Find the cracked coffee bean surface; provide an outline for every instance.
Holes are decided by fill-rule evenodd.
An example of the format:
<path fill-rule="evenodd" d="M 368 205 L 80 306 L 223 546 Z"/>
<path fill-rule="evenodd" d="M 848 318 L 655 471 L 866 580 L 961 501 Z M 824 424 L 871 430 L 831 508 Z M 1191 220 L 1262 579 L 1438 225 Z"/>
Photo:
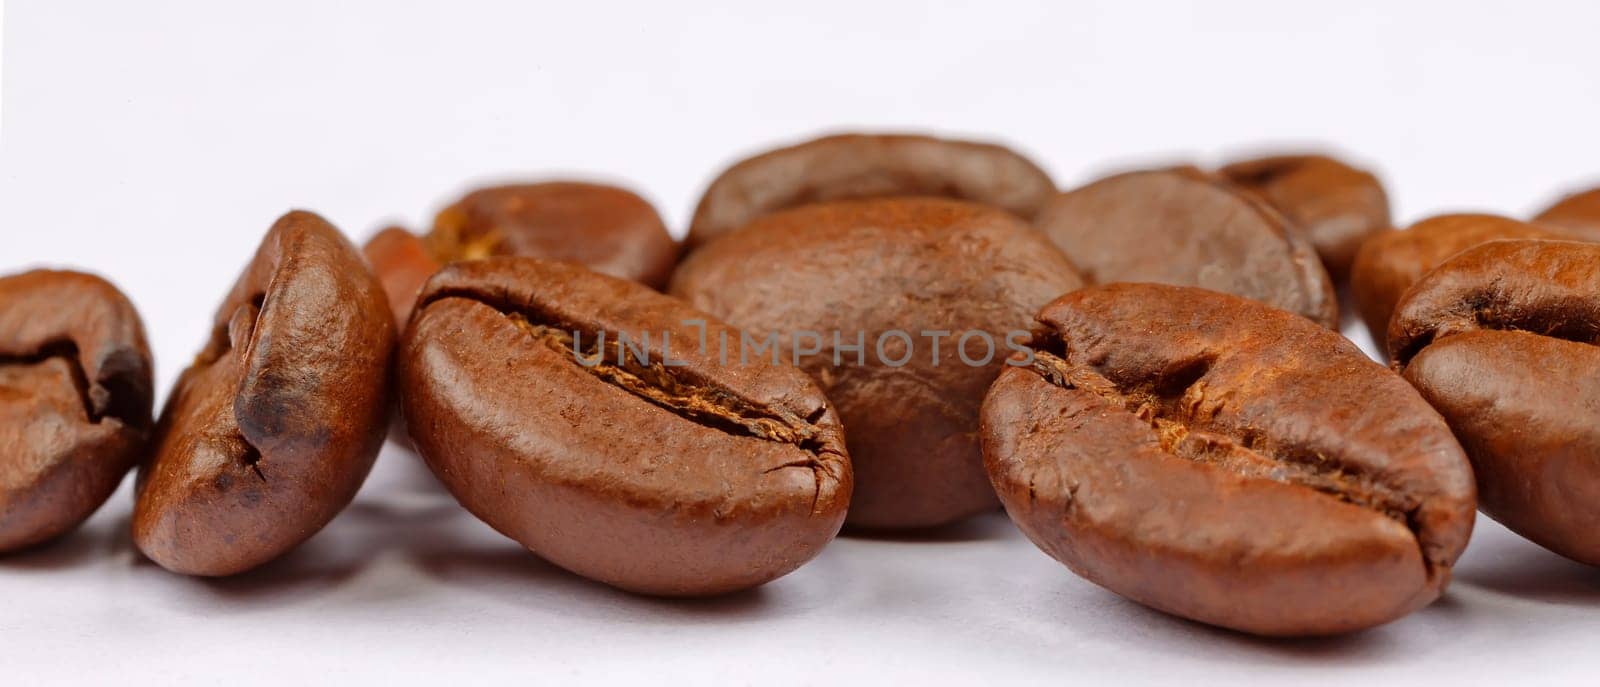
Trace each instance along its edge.
<path fill-rule="evenodd" d="M 1339 335 L 1286 312 L 1233 296 L 1194 288 L 1151 284 L 1116 284 L 1082 289 L 1041 310 L 1032 366 L 1007 368 L 989 391 L 981 413 L 986 468 L 1011 518 L 1036 545 L 1081 576 L 1140 603 L 1190 619 L 1262 635 L 1322 635 L 1358 630 L 1396 619 L 1440 596 L 1472 530 L 1475 492 L 1470 467 L 1445 422 L 1411 387 Z"/>
<path fill-rule="evenodd" d="M 838 532 L 850 501 L 853 475 L 840 422 L 820 390 L 801 370 L 758 357 L 741 363 L 735 350 L 724 362 L 716 342 L 741 333 L 680 301 L 637 284 L 564 263 L 527 258 L 498 258 L 449 265 L 426 284 L 398 355 L 397 381 L 412 439 L 434 472 L 464 506 L 491 526 L 557 566 L 625 590 L 669 596 L 713 595 L 754 587 L 788 573 L 816 556 Z"/>
<path fill-rule="evenodd" d="M 750 157 L 727 169 L 712 182 L 698 203 L 685 246 L 692 249 L 740 228 L 760 216 L 811 203 L 900 196 L 933 196 L 989 204 L 1030 220 L 1055 189 L 1054 183 L 1040 167 L 1017 152 L 998 145 L 903 134 L 843 134 L 824 137 Z"/>
<path fill-rule="evenodd" d="M 670 292 L 752 334 L 757 341 L 774 335 L 781 355 L 790 360 L 802 332 L 814 333 L 817 352 L 802 356 L 800 364 L 840 409 L 857 477 L 849 522 L 854 527 L 880 529 L 931 527 L 994 509 L 998 503 L 984 473 L 976 434 L 978 405 L 1006 359 L 1008 333 L 1015 331 L 1023 341 L 1036 308 L 1083 283 L 1070 262 L 1048 240 L 1015 216 L 988 206 L 943 198 L 842 201 L 807 206 L 767 216 L 691 254 L 675 275 Z M 991 358 L 981 338 L 968 338 L 970 363 L 959 358 L 960 337 L 970 332 L 986 333 L 995 347 Z M 923 332 L 944 332 L 936 346 Z M 898 330 L 910 339 L 884 336 Z M 865 350 L 846 350 L 859 342 Z"/>
<path fill-rule="evenodd" d="M 1351 265 L 1360 246 L 1365 239 L 1390 227 L 1390 210 L 1387 195 L 1378 179 L 1370 173 L 1324 155 L 1280 155 L 1240 161 L 1224 166 L 1218 172 L 1234 183 L 1257 193 L 1301 229 L 1314 246 L 1327 271 L 1336 284 L 1347 281 Z"/>
<path fill-rule="evenodd" d="M 314 214 L 295 210 L 277 221 L 215 315 L 212 337 L 190 367 L 180 375 L 158 424 L 152 457 L 141 470 L 133 521 L 133 540 L 141 552 L 165 568 L 180 573 L 214 576 L 243 572 L 278 557 L 317 532 L 350 502 L 372 465 L 385 433 L 388 364 L 394 341 L 393 319 L 381 288 L 355 249 L 336 229 Z"/>
<path fill-rule="evenodd" d="M 1330 328 L 1338 324 L 1334 288 L 1311 243 L 1287 219 L 1256 196 L 1225 180 L 1188 167 L 1118 174 L 1053 197 L 1042 209 L 1034 223 L 1079 267 L 1090 283 L 1147 282 L 1200 287 L 1258 300 L 1303 316 Z"/>
<path fill-rule="evenodd" d="M 0 554 L 45 542 L 73 530 L 104 503 L 141 456 L 152 424 L 152 362 L 142 324 L 134 307 L 116 287 L 96 276 L 75 272 L 38 270 L 0 278 Z"/>
<path fill-rule="evenodd" d="M 1388 334 L 1395 365 L 1447 419 L 1473 462 L 1483 511 L 1516 532 L 1562 555 L 1593 565 L 1600 565 L 1600 245 L 1567 241 L 1509 240 L 1490 242 L 1456 255 L 1421 279 L 1400 302 Z"/>

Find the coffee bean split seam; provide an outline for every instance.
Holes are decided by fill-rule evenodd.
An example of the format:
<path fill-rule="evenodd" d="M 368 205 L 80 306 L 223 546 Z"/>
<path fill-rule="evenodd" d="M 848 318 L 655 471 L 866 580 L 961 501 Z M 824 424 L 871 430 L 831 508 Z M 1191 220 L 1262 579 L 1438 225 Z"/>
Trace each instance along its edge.
<path fill-rule="evenodd" d="M 89 382 L 80 357 L 77 345 L 69 339 L 58 339 L 46 343 L 30 354 L 10 355 L 0 355 L 0 367 L 36 367 L 46 364 L 52 359 L 60 359 L 65 363 L 73 385 L 83 405 L 86 416 L 91 424 L 99 424 L 107 416 L 128 423 L 132 416 L 130 410 L 119 404 L 120 396 L 114 389 L 97 388 Z"/>
<path fill-rule="evenodd" d="M 256 293 L 244 304 L 238 307 L 226 323 L 215 327 L 208 344 L 195 356 L 194 367 L 208 367 L 215 364 L 234 349 L 233 330 L 248 323 L 252 327 L 250 336 L 254 336 L 253 329 L 265 306 L 266 293 Z M 238 444 L 235 448 L 236 458 L 239 463 L 248 468 L 264 483 L 267 479 L 261 466 L 262 454 L 235 423 L 233 440 Z"/>
<path fill-rule="evenodd" d="M 716 385 L 701 379 L 684 379 L 661 361 L 641 362 L 614 336 L 604 344 L 609 351 L 601 349 L 598 333 L 543 313 L 526 313 L 517 308 L 484 300 L 481 294 L 441 290 L 418 308 L 449 298 L 473 300 L 499 312 L 536 342 L 547 347 L 598 379 L 697 424 L 733 435 L 794 445 L 811 455 L 807 459 L 772 467 L 768 472 L 786 468 L 805 468 L 837 478 L 833 473 L 835 461 L 823 460 L 821 454 L 840 455 L 826 446 L 816 424 L 827 409 L 824 405 L 805 418 L 793 413 L 752 405 Z M 578 333 L 583 342 L 574 340 L 573 331 Z M 581 361 L 599 361 L 592 365 Z"/>
<path fill-rule="evenodd" d="M 1190 361 L 1146 388 L 1123 389 L 1088 365 L 1075 364 L 1061 339 L 1045 334 L 1035 339 L 1034 363 L 1028 368 L 1056 387 L 1090 392 L 1149 424 L 1162 451 L 1179 459 L 1211 465 L 1249 479 L 1264 479 L 1304 487 L 1350 504 L 1376 511 L 1404 525 L 1416 536 L 1421 530 L 1415 515 L 1421 504 L 1367 475 L 1347 471 L 1321 454 L 1297 452 L 1282 446 L 1271 446 L 1266 438 L 1254 432 L 1235 437 L 1195 427 L 1222 409 L 1223 401 L 1206 402 L 1204 376 L 1214 361 L 1203 357 Z M 1434 562 L 1424 555 L 1423 560 L 1432 569 Z"/>
<path fill-rule="evenodd" d="M 1463 298 L 1463 319 L 1470 320 L 1472 326 L 1457 326 L 1441 325 L 1420 333 L 1401 350 L 1395 353 L 1395 359 L 1402 368 L 1425 348 L 1436 341 L 1468 330 L 1517 331 L 1583 344 L 1600 346 L 1600 320 L 1571 316 L 1574 309 L 1562 300 L 1519 303 L 1517 295 L 1504 289 L 1504 279 L 1496 279 Z"/>

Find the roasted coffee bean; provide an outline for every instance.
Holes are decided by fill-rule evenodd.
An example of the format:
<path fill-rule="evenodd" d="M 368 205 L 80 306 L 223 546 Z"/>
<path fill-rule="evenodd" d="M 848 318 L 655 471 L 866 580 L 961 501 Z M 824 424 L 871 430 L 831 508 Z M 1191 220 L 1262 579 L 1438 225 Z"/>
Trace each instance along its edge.
<path fill-rule="evenodd" d="M 1396 619 L 1440 595 L 1473 526 L 1474 493 L 1471 469 L 1444 421 L 1412 388 L 1336 333 L 1249 300 L 1199 289 L 1151 284 L 1115 284 L 1078 290 L 1044 307 L 1029 366 L 1004 370 L 982 405 L 982 436 L 987 469 L 1010 517 L 1035 544 L 1085 578 L 1140 603 L 1186 618 L 1263 635 L 1319 635 L 1357 630 Z"/>
<path fill-rule="evenodd" d="M 1119 174 L 1055 196 L 1040 212 L 1035 222 L 1073 261 L 1091 283 L 1148 282 L 1201 287 L 1254 299 L 1301 315 L 1330 328 L 1337 325 L 1337 304 L 1333 287 L 1311 244 L 1277 211 L 1235 185 L 1188 167 Z"/>
<path fill-rule="evenodd" d="M 680 251 L 655 209 L 636 193 L 618 187 L 578 182 L 550 182 L 486 188 L 474 191 L 438 213 L 431 231 L 420 239 L 421 247 L 386 229 L 370 241 L 365 251 L 384 283 L 403 327 L 418 287 L 438 266 L 455 261 L 501 256 L 529 256 L 573 262 L 607 274 L 637 281 L 657 289 L 665 286 Z"/>
<path fill-rule="evenodd" d="M 1324 155 L 1281 155 L 1241 161 L 1223 167 L 1219 172 L 1234 183 L 1256 192 L 1301 229 L 1314 246 L 1328 272 L 1337 284 L 1347 281 L 1351 265 L 1364 239 L 1390 227 L 1389 201 L 1382 185 L 1374 175 Z"/>
<path fill-rule="evenodd" d="M 558 262 L 523 257 L 451 264 L 427 283 L 397 357 L 397 382 L 412 438 L 434 472 L 469 511 L 547 560 L 581 575 L 634 592 L 678 596 L 712 595 L 753 587 L 788 573 L 814 557 L 838 533 L 850 499 L 852 475 L 839 421 L 821 392 L 798 368 L 758 360 L 722 360 L 716 342 L 741 332 L 645 286 Z"/>
<path fill-rule="evenodd" d="M 1482 510 L 1511 529 L 1557 553 L 1593 565 L 1600 565 L 1600 245 L 1565 241 L 1516 240 L 1490 242 L 1456 255 L 1421 279 L 1400 302 L 1389 331 L 1393 363 L 1447 419 L 1474 465 Z"/>
<path fill-rule="evenodd" d="M 800 362 L 836 405 L 845 425 L 858 482 L 848 522 L 863 528 L 911 528 L 943 524 L 996 507 L 995 497 L 984 473 L 976 434 L 978 406 L 1009 352 L 1008 344 L 1025 340 L 1032 313 L 1045 302 L 1082 285 L 1070 262 L 1043 237 L 1014 216 L 990 206 L 940 199 L 879 199 L 810 205 L 767 216 L 691 254 L 674 277 L 671 292 L 764 340 L 772 336 L 777 353 Z"/>
<path fill-rule="evenodd" d="M 1552 227 L 1562 238 L 1600 243 L 1600 188 L 1595 188 L 1566 196 L 1536 216 L 1534 222 L 1541 225 Z"/>
<path fill-rule="evenodd" d="M 1387 231 L 1376 235 L 1363 244 L 1352 269 L 1351 293 L 1358 309 L 1376 345 L 1382 348 L 1386 343 L 1389 323 L 1396 304 L 1407 290 L 1427 272 L 1457 253 L 1490 240 L 1521 238 L 1557 238 L 1553 228 L 1537 226 L 1498 216 L 1479 214 L 1452 214 L 1433 217 L 1419 222 L 1404 231 Z"/>
<path fill-rule="evenodd" d="M 691 249 L 738 228 L 763 215 L 815 202 L 900 196 L 935 196 L 990 204 L 1029 219 L 1056 188 L 1044 170 L 1020 154 L 1003 146 L 914 135 L 846 134 L 828 136 L 745 159 L 720 174 L 707 189 L 697 207 L 685 245 Z"/>
<path fill-rule="evenodd" d="M 295 210 L 277 221 L 217 312 L 210 341 L 176 383 L 157 426 L 153 456 L 141 470 L 133 521 L 134 544 L 149 558 L 173 572 L 212 576 L 239 573 L 274 559 L 313 535 L 350 502 L 372 465 L 384 434 L 387 398 L 387 367 L 394 341 L 394 323 L 379 283 L 363 264 L 360 254 L 338 231 L 314 214 Z"/>
<path fill-rule="evenodd" d="M 399 328 L 403 328 L 409 317 L 418 292 L 429 277 L 440 269 L 441 265 L 422 239 L 401 227 L 387 227 L 375 235 L 363 246 L 363 254 L 372 270 L 378 277 Z"/>
<path fill-rule="evenodd" d="M 0 554 L 35 545 L 75 529 L 107 499 L 142 454 L 152 422 L 152 365 L 143 327 L 133 305 L 114 286 L 97 277 L 75 272 L 39 270 L 0 278 Z"/>

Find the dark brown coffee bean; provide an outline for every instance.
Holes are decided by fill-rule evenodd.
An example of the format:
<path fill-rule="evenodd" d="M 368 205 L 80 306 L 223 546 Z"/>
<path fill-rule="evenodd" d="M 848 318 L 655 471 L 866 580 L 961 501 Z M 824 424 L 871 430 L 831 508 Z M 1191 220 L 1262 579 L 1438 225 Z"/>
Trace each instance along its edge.
<path fill-rule="evenodd" d="M 1082 284 L 1069 261 L 1043 237 L 1013 215 L 988 206 L 941 199 L 879 199 L 810 205 L 764 217 L 690 255 L 674 277 L 671 292 L 764 340 L 770 336 L 785 359 L 795 355 L 838 408 L 845 425 L 858 483 L 848 522 L 865 528 L 911 528 L 942 524 L 995 508 L 995 497 L 983 471 L 976 434 L 978 405 L 1014 342 L 1025 340 L 1032 312 L 1045 302 Z"/>
<path fill-rule="evenodd" d="M 1402 231 L 1387 231 L 1376 235 L 1363 244 L 1352 269 L 1351 293 L 1358 309 L 1376 345 L 1382 350 L 1387 341 L 1388 326 L 1396 304 L 1404 293 L 1427 272 L 1461 251 L 1491 240 L 1522 238 L 1557 238 L 1554 230 L 1498 216 L 1478 214 L 1450 214 L 1425 219 Z"/>
<path fill-rule="evenodd" d="M 816 386 L 797 368 L 759 360 L 721 360 L 719 341 L 741 333 L 682 303 L 640 285 L 561 263 L 524 257 L 451 264 L 428 282 L 398 355 L 397 377 L 407 424 L 429 466 L 466 508 L 502 533 L 564 569 L 634 592 L 679 596 L 711 595 L 749 588 L 784 575 L 814 557 L 842 526 L 853 480 L 839 421 Z"/>
<path fill-rule="evenodd" d="M 53 539 L 77 527 L 106 500 L 141 456 L 151 426 L 152 390 L 151 359 L 141 321 L 131 302 L 110 283 L 86 273 L 40 270 L 0 278 L 0 554 Z"/>
<path fill-rule="evenodd" d="M 1600 188 L 1595 188 L 1566 196 L 1536 216 L 1533 223 L 1549 227 L 1565 239 L 1600 242 Z"/>
<path fill-rule="evenodd" d="M 1241 161 L 1223 167 L 1219 172 L 1235 183 L 1259 194 L 1301 229 L 1314 246 L 1329 274 L 1336 283 L 1344 283 L 1361 243 L 1367 238 L 1390 227 L 1389 201 L 1382 185 L 1374 175 L 1324 155 L 1281 155 Z"/>
<path fill-rule="evenodd" d="M 706 191 L 696 209 L 685 246 L 691 249 L 737 229 L 763 215 L 815 202 L 900 196 L 935 196 L 990 204 L 1029 219 L 1055 190 L 1054 181 L 1034 163 L 1013 150 L 996 145 L 912 135 L 841 134 L 829 136 L 771 151 L 739 162 L 718 176 Z"/>
<path fill-rule="evenodd" d="M 1056 196 L 1042 208 L 1035 223 L 1072 259 L 1091 283 L 1149 282 L 1200 287 L 1255 299 L 1306 317 L 1331 328 L 1337 325 L 1337 305 L 1333 287 L 1312 246 L 1283 216 L 1252 195 L 1223 180 L 1187 167 L 1119 174 Z"/>
<path fill-rule="evenodd" d="M 1150 284 L 1117 284 L 1080 290 L 1046 306 L 1038 316 L 1043 328 L 1028 367 L 1007 367 L 982 406 L 982 431 L 987 469 L 1010 516 L 1035 544 L 1085 578 L 1143 604 L 1190 619 L 1264 635 L 1316 635 L 1351 631 L 1394 620 L 1438 597 L 1471 533 L 1474 503 L 1472 472 L 1443 419 L 1409 386 L 1336 333 L 1256 302 L 1200 289 Z"/>
<path fill-rule="evenodd" d="M 1600 245 L 1565 241 L 1517 240 L 1486 243 L 1455 256 L 1424 277 L 1402 298 L 1389 331 L 1393 363 L 1449 421 L 1474 464 L 1483 511 L 1513 530 L 1558 553 L 1594 565 L 1600 565 Z"/>
<path fill-rule="evenodd" d="M 153 457 L 142 469 L 133 520 L 133 541 L 146 556 L 173 572 L 210 576 L 239 573 L 274 559 L 313 535 L 350 502 L 372 465 L 383 437 L 387 396 L 386 372 L 394 339 L 393 319 L 381 288 L 351 243 L 317 215 L 295 210 L 277 221 L 217 312 L 210 341 L 176 383 L 157 427 Z"/>
<path fill-rule="evenodd" d="M 420 239 L 420 247 L 387 229 L 369 241 L 365 253 L 384 283 L 403 327 L 416 291 L 437 266 L 455 261 L 501 256 L 527 256 L 573 262 L 606 274 L 637 281 L 656 289 L 664 288 L 680 251 L 655 209 L 636 193 L 618 187 L 578 182 L 550 182 L 485 188 L 470 193 L 437 214 L 432 231 Z"/>

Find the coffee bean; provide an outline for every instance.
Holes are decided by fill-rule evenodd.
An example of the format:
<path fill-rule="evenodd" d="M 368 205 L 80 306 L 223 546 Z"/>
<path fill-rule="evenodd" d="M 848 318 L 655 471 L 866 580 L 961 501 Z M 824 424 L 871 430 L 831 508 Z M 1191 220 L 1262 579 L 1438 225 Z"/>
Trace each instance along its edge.
<path fill-rule="evenodd" d="M 442 263 L 499 256 L 529 256 L 573 262 L 610 275 L 638 281 L 656 289 L 664 287 L 680 251 L 654 208 L 635 193 L 618 187 L 578 182 L 550 182 L 484 188 L 470 193 L 437 214 L 431 232 L 413 241 L 387 230 L 370 240 L 365 250 L 389 293 L 403 327 L 418 287 Z"/>
<path fill-rule="evenodd" d="M 1127 173 L 1105 178 L 1073 191 L 1056 195 L 1040 212 L 1034 224 L 1050 236 L 1092 283 L 1149 282 L 1201 287 L 1254 299 L 1302 315 L 1328 327 L 1337 326 L 1337 305 L 1333 287 L 1311 244 L 1279 213 L 1235 185 L 1188 167 Z"/>
<path fill-rule="evenodd" d="M 935 196 L 990 204 L 1028 219 L 1055 190 L 1054 181 L 1034 163 L 1015 151 L 996 145 L 915 135 L 845 134 L 824 137 L 747 158 L 721 173 L 709 187 L 697 206 L 685 246 L 692 249 L 738 228 L 763 215 L 815 202 L 900 196 Z"/>
<path fill-rule="evenodd" d="M 1032 313 L 1045 302 L 1082 284 L 1071 263 L 1044 238 L 1015 216 L 993 207 L 951 200 L 926 198 L 843 201 L 805 206 L 763 217 L 691 254 L 675 273 L 670 292 L 774 345 L 787 357 L 798 348 L 808 351 L 798 361 L 836 405 L 845 425 L 858 483 L 848 522 L 863 528 L 906 528 L 939 525 L 995 508 L 995 496 L 984 475 L 976 434 L 978 404 L 1006 357 L 1009 333 L 1025 340 Z M 959 358 L 964 337 L 969 361 Z"/>
<path fill-rule="evenodd" d="M 409 318 L 417 294 L 427 279 L 442 267 L 422 239 L 401 227 L 388 227 L 375 234 L 363 247 L 363 254 L 369 265 L 380 281 L 398 327 L 403 328 Z"/>
<path fill-rule="evenodd" d="M 1382 185 L 1374 175 L 1324 155 L 1281 155 L 1241 161 L 1222 167 L 1220 174 L 1237 184 L 1257 193 L 1301 229 L 1314 246 L 1325 267 L 1336 284 L 1347 281 L 1351 265 L 1362 242 L 1367 238 L 1390 227 L 1389 201 Z"/>
<path fill-rule="evenodd" d="M 1420 280 L 1400 302 L 1389 331 L 1393 363 L 1447 419 L 1473 462 L 1483 511 L 1511 529 L 1560 554 L 1593 565 L 1600 565 L 1600 245 L 1565 241 L 1518 240 L 1489 242 L 1453 257 Z"/>
<path fill-rule="evenodd" d="M 1396 304 L 1404 293 L 1427 272 L 1457 253 L 1490 240 L 1518 238 L 1557 238 L 1553 229 L 1497 216 L 1480 214 L 1450 214 L 1425 219 L 1402 231 L 1386 231 L 1374 236 L 1364 243 L 1352 268 L 1351 294 L 1375 343 L 1382 349 L 1386 342 L 1389 323 Z"/>
<path fill-rule="evenodd" d="M 987 470 L 1011 518 L 1037 546 L 1089 580 L 1145 605 L 1195 620 L 1263 635 L 1317 635 L 1352 631 L 1396 619 L 1439 596 L 1474 524 L 1472 472 L 1444 421 L 1413 389 L 1335 332 L 1250 300 L 1194 288 L 1149 284 L 1115 284 L 1079 290 L 1046 306 L 1037 316 L 1043 330 L 1034 344 L 1031 366 L 1006 368 L 989 392 L 982 409 L 982 435 Z"/>
<path fill-rule="evenodd" d="M 152 422 L 152 365 L 143 327 L 134 306 L 111 284 L 90 274 L 39 270 L 0 278 L 0 554 L 48 541 L 76 528 L 108 498 L 142 454 Z"/>
<path fill-rule="evenodd" d="M 1563 238 L 1593 242 L 1600 242 L 1600 187 L 1584 191 L 1573 193 L 1564 197 L 1535 217 L 1534 223 L 1551 227 Z"/>
<path fill-rule="evenodd" d="M 349 503 L 371 467 L 382 440 L 387 400 L 386 371 L 394 338 L 393 319 L 379 284 L 362 262 L 359 252 L 335 229 L 315 214 L 297 211 L 279 218 L 215 315 L 211 339 L 176 384 L 159 421 L 151 461 L 142 467 L 133 521 L 134 543 L 150 559 L 173 572 L 215 576 L 242 572 L 278 557 L 314 534 Z"/>
<path fill-rule="evenodd" d="M 562 568 L 627 590 L 673 596 L 711 595 L 753 587 L 788 573 L 817 555 L 839 530 L 850 498 L 852 475 L 839 421 L 821 392 L 799 369 L 761 360 L 723 359 L 719 342 L 742 335 L 708 315 L 640 285 L 563 263 L 526 258 L 497 258 L 449 265 L 427 283 L 398 355 L 397 379 L 408 428 L 430 467 L 464 506 L 491 526 Z"/>

